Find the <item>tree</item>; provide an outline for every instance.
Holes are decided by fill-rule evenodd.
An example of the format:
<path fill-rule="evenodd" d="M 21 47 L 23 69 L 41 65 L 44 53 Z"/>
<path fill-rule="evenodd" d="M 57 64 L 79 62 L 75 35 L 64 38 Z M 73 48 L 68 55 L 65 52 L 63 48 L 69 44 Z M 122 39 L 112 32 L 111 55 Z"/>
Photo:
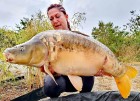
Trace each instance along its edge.
<path fill-rule="evenodd" d="M 139 34 L 136 32 L 140 32 L 140 15 L 136 13 L 138 12 L 136 11 L 132 10 L 134 11 L 130 11 L 130 12 L 132 16 L 129 21 L 126 25 L 124 25 L 126 28 L 126 30 L 130 30 L 130 33 L 131 31 L 134 35 L 134 33 L 137 34 Z M 139 9 L 139 11 L 140 11 L 140 10 Z"/>
<path fill-rule="evenodd" d="M 100 27 L 93 27 L 92 34 L 92 36 L 110 48 L 113 52 L 118 58 L 120 60 L 125 62 L 132 61 L 137 61 L 139 60 L 139 56 L 138 58 L 140 51 L 139 53 L 140 49 L 139 49 L 140 47 L 136 44 L 140 44 L 135 40 L 134 42 L 135 36 L 134 34 L 130 34 L 129 32 L 122 30 L 117 26 L 114 26 L 113 23 L 110 22 L 105 24 L 104 22 L 100 21 L 98 26 Z"/>
<path fill-rule="evenodd" d="M 86 16 L 85 18 L 86 13 L 82 12 L 79 12 L 75 13 L 70 21 L 71 21 L 71 29 L 74 30 L 78 30 L 79 25 L 81 28 L 82 26 L 82 22 L 84 21 L 85 23 L 86 19 Z"/>
<path fill-rule="evenodd" d="M 45 14 L 44 16 L 40 10 L 39 13 L 38 11 L 35 15 L 31 15 L 31 18 L 23 18 L 23 21 L 22 19 L 19 26 L 22 26 L 18 28 L 20 28 L 20 31 L 19 29 L 17 34 L 18 38 L 18 44 L 21 43 L 22 43 L 28 40 L 34 36 L 35 35 L 39 33 L 40 32 L 48 30 L 53 29 L 52 26 L 49 21 L 47 17 L 45 17 Z"/>
<path fill-rule="evenodd" d="M 99 28 L 95 27 L 93 28 L 92 32 L 92 36 L 100 41 L 106 45 L 117 55 L 119 55 L 118 50 L 119 52 L 119 48 L 123 45 L 124 41 L 124 36 L 128 35 L 127 34 L 126 32 L 122 31 L 120 31 L 118 26 L 115 26 L 114 28 L 113 23 L 110 23 L 112 22 L 106 24 L 101 21 L 99 23 Z"/>
<path fill-rule="evenodd" d="M 137 51 L 134 53 L 138 54 L 136 56 L 137 61 L 140 61 L 140 9 L 139 11 L 133 10 L 131 11 L 130 12 L 132 16 L 129 20 L 129 22 L 125 25 L 123 26 L 126 26 L 126 30 L 130 30 L 131 37 L 133 37 L 132 42 L 131 40 L 131 45 L 136 47 L 133 48 Z"/>
<path fill-rule="evenodd" d="M 63 0 L 59 0 L 59 4 L 62 5 L 63 5 Z"/>

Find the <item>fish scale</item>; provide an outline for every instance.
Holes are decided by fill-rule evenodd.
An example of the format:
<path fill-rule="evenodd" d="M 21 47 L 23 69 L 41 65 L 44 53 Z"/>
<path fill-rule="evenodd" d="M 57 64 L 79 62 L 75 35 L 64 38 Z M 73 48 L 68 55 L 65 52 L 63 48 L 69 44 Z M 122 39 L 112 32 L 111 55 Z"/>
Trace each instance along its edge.
<path fill-rule="evenodd" d="M 64 36 L 64 43 L 65 43 L 69 42 L 69 46 L 73 45 L 73 44 L 77 46 L 80 45 L 83 47 L 86 47 L 88 49 L 92 48 L 93 49 L 101 50 L 102 49 L 108 53 L 110 53 L 108 54 L 114 57 L 114 55 L 111 50 L 110 52 L 110 49 L 109 49 L 104 45 L 96 40 L 90 37 L 82 36 L 84 35 L 78 35 L 80 34 L 74 35 L 77 33 L 69 33 L 65 34 L 63 31 L 64 35 L 61 33 L 62 35 L 63 38 Z"/>
<path fill-rule="evenodd" d="M 117 68 L 121 68 L 117 65 L 118 63 L 118 62 L 115 56 L 110 49 L 100 42 L 90 37 L 88 37 L 78 34 L 68 31 L 61 30 L 59 31 L 48 31 L 47 33 L 45 32 L 40 33 L 39 37 L 46 38 L 46 41 L 50 41 L 55 43 L 58 43 L 56 39 L 57 39 L 58 36 L 62 39 L 60 40 L 62 45 L 60 46 L 64 47 L 61 49 L 66 49 L 68 51 L 83 51 L 85 52 L 89 50 L 93 52 L 93 53 L 95 52 L 99 53 L 103 57 L 109 56 L 111 58 L 115 58 L 115 61 L 117 61 L 112 64 L 116 66 L 116 68 L 115 66 L 113 70 L 113 68 L 107 71 L 107 72 L 111 72 L 114 76 L 117 76 L 121 72 L 125 72 L 125 69 L 120 69 L 120 71 L 116 72 Z M 60 47 L 56 45 L 54 46 L 57 46 L 59 50 L 60 48 Z M 52 39 L 53 37 L 54 39 L 54 40 Z M 34 36 L 37 37 L 39 36 Z M 50 59 L 53 60 L 55 59 Z M 105 67 L 104 69 L 106 69 Z"/>
<path fill-rule="evenodd" d="M 59 35 L 58 34 L 60 35 L 61 39 L 61 41 L 60 39 L 62 46 L 63 44 L 63 49 L 67 49 L 67 51 L 83 51 L 85 52 L 89 50 L 93 52 L 93 53 L 96 52 L 102 55 L 102 57 L 110 56 L 110 58 L 115 58 L 114 54 L 113 54 L 111 50 L 104 45 L 98 41 L 92 38 L 77 34 L 72 32 L 64 31 L 54 31 L 53 34 L 47 34 L 51 32 L 45 33 L 44 32 L 40 34 L 44 36 L 43 37 L 47 38 L 47 40 L 49 41 L 48 39 L 50 38 L 54 38 L 54 40 L 56 41 L 55 39 L 58 39 L 55 37 Z M 111 72 L 114 76 L 120 74 L 120 72 L 125 72 L 125 70 L 121 69 L 120 71 L 116 72 L 116 69 L 114 72 L 114 69 L 110 69 L 110 70 L 106 72 Z M 116 66 L 115 69 L 119 68 L 119 67 L 114 64 L 118 64 L 118 61 L 116 60 L 117 61 L 112 64 Z M 57 49 L 60 49 L 59 46 L 55 45 L 59 48 Z M 54 44 L 57 43 L 57 42 L 54 42 Z M 89 44 L 89 46 L 86 45 Z M 53 60 L 55 59 L 50 59 Z M 76 40 L 76 44 L 75 42 Z"/>

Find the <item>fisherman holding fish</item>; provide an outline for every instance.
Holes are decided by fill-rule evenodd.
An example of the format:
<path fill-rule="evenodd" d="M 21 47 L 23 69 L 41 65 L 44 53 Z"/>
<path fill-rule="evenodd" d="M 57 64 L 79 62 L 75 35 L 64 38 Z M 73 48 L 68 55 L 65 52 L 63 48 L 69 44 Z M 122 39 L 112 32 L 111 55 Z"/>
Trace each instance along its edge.
<path fill-rule="evenodd" d="M 59 85 L 56 85 L 52 78 L 48 75 L 46 75 L 44 82 L 44 91 L 46 95 L 46 96 L 53 97 L 57 97 L 63 92 L 73 92 L 77 91 L 73 86 L 70 81 L 68 77 L 63 75 L 57 76 L 56 75 L 55 79 L 58 84 Z M 47 13 L 52 25 L 55 30 L 71 30 L 70 25 L 68 21 L 68 15 L 65 10 L 62 6 L 62 5 L 57 4 L 53 4 L 51 5 L 49 6 L 51 7 L 48 7 Z M 83 83 L 83 87 L 81 91 L 82 92 L 90 92 L 92 89 L 94 82 L 94 78 L 93 76 L 89 76 L 85 77 L 83 75 L 82 79 Z"/>
<path fill-rule="evenodd" d="M 5 54 L 7 61 L 13 63 L 29 65 L 34 66 L 41 68 L 42 72 L 48 73 L 44 79 L 44 87 L 36 90 L 26 95 L 19 97 L 20 101 L 36 101 L 45 97 L 57 97 L 63 92 L 73 92 L 77 91 L 84 92 L 90 92 L 94 84 L 94 76 L 109 75 L 113 76 L 115 80 L 119 90 L 123 98 L 127 98 L 130 94 L 131 86 L 131 79 L 135 77 L 137 73 L 136 69 L 132 67 L 123 65 L 118 62 L 115 56 L 110 49 L 98 41 L 94 39 L 93 40 L 89 38 L 85 34 L 80 35 L 80 32 L 73 32 L 67 30 L 71 30 L 70 25 L 68 21 L 68 16 L 65 10 L 62 5 L 56 4 L 51 4 L 47 11 L 48 16 L 55 30 L 59 31 L 51 31 L 43 32 L 37 35 L 27 42 L 24 43 L 15 47 L 11 48 L 5 50 Z M 60 75 L 55 76 L 58 72 Z M 17 99 L 12 101 L 18 101 L 18 97 Z M 21 50 L 22 48 L 22 52 L 21 54 Z"/>

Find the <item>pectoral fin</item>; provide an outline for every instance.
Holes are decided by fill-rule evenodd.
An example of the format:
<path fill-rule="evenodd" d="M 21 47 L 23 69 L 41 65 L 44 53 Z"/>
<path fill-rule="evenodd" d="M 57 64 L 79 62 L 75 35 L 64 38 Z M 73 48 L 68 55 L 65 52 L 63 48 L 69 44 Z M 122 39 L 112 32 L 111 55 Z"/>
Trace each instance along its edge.
<path fill-rule="evenodd" d="M 51 77 L 57 85 L 58 85 L 54 77 L 50 71 L 49 72 L 48 66 L 44 65 L 44 70 L 50 77 L 51 75 Z"/>
<path fill-rule="evenodd" d="M 78 76 L 70 75 L 68 75 L 68 77 L 72 84 L 75 88 L 76 90 L 81 91 L 83 86 L 82 78 Z"/>

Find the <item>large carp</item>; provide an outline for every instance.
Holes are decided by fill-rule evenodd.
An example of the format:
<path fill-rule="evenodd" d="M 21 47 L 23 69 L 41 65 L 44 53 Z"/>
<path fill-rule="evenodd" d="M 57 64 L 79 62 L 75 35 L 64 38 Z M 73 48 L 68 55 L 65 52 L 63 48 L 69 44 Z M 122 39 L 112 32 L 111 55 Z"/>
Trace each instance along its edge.
<path fill-rule="evenodd" d="M 75 33 L 70 31 L 62 30 L 51 30 L 49 31 L 41 32 L 28 41 L 22 44 L 15 46 L 11 48 L 7 48 L 4 52 L 6 58 L 8 62 L 18 64 L 28 65 L 31 66 L 40 67 L 44 66 L 45 72 L 49 74 L 53 79 L 56 82 L 53 76 L 49 70 L 50 66 L 56 73 L 66 75 L 68 76 L 71 82 L 76 89 L 80 91 L 82 88 L 82 80 L 80 76 L 94 76 L 98 71 L 102 70 L 107 73 L 113 76 L 114 77 L 119 90 L 123 98 L 127 98 L 130 94 L 131 86 L 131 79 L 135 77 L 137 73 L 136 69 L 132 67 L 123 65 L 124 64 L 119 63 L 117 59 L 110 49 L 100 42 L 92 38 Z"/>

